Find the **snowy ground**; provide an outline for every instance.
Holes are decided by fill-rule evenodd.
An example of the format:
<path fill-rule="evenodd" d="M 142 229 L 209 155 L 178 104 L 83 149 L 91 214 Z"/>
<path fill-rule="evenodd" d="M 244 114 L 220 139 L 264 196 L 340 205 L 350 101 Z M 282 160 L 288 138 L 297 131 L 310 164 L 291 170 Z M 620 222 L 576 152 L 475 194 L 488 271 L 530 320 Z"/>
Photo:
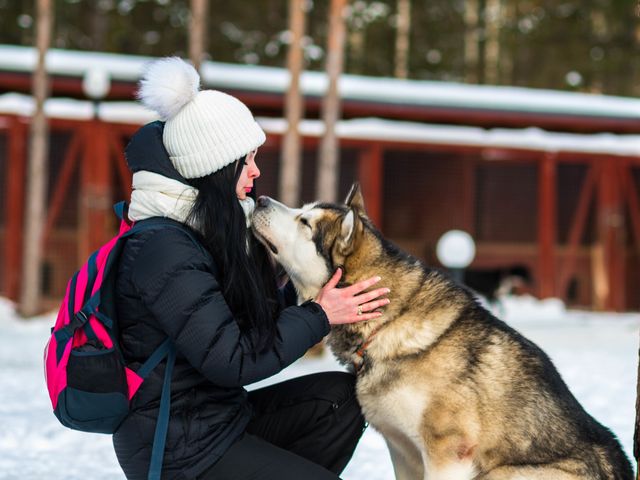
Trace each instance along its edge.
<path fill-rule="evenodd" d="M 99 480 L 124 478 L 117 465 L 109 436 L 82 433 L 69 430 L 61 426 L 51 412 L 43 378 L 42 351 L 54 318 L 51 314 L 28 322 L 18 322 L 10 302 L 0 299 L 0 479 L 53 479 L 78 480 L 88 478 Z M 504 301 L 499 315 L 539 345 L 550 355 L 573 392 L 591 414 L 614 431 L 631 458 L 633 432 L 640 319 L 638 314 L 613 315 L 566 311 L 558 301 L 538 302 L 530 298 L 508 299 Z M 368 428 L 343 476 L 345 480 L 384 480 L 393 478 L 391 463 L 383 440 L 374 430 Z M 267 382 L 272 382 L 314 371 L 338 368 L 330 356 L 317 360 L 302 360 Z"/>

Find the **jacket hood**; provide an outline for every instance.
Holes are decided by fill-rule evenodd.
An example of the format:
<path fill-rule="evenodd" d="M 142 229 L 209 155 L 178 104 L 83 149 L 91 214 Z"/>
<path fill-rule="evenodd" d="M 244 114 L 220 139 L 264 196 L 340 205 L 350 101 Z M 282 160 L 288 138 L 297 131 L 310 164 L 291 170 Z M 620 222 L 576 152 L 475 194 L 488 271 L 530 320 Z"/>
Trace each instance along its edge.
<path fill-rule="evenodd" d="M 144 170 L 162 175 L 188 185 L 188 181 L 177 171 L 171 162 L 169 156 L 163 143 L 163 136 L 164 122 L 159 121 L 155 121 L 141 127 L 133 136 L 125 149 L 125 156 L 127 164 L 132 173 Z"/>

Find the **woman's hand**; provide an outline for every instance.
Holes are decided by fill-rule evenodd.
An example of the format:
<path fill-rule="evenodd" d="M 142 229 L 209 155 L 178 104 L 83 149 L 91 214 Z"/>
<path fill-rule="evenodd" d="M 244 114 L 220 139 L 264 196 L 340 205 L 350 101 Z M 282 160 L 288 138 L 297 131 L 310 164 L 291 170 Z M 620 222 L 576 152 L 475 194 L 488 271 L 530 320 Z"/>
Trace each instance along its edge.
<path fill-rule="evenodd" d="M 381 288 L 365 293 L 360 293 L 380 281 L 381 277 L 373 277 L 345 288 L 335 288 L 342 275 L 342 269 L 338 268 L 333 276 L 320 291 L 314 301 L 322 307 L 331 325 L 343 324 L 374 319 L 380 317 L 382 313 L 372 311 L 391 302 L 388 298 L 380 298 L 391 291 L 387 288 Z"/>

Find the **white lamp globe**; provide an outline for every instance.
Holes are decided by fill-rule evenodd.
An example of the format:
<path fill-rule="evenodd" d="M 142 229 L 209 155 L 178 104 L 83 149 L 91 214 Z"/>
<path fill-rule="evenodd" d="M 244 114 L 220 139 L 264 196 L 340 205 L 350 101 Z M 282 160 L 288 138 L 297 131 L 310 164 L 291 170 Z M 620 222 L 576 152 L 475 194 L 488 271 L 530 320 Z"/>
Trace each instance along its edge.
<path fill-rule="evenodd" d="M 83 91 L 86 96 L 94 100 L 99 100 L 103 98 L 108 94 L 111 85 L 109 73 L 105 70 L 100 68 L 93 68 L 86 71 L 83 77 L 82 86 Z"/>
<path fill-rule="evenodd" d="M 436 253 L 441 264 L 448 268 L 455 268 L 459 269 L 466 268 L 474 259 L 476 250 L 474 240 L 467 232 L 460 230 L 450 230 L 441 236 L 436 247 Z"/>

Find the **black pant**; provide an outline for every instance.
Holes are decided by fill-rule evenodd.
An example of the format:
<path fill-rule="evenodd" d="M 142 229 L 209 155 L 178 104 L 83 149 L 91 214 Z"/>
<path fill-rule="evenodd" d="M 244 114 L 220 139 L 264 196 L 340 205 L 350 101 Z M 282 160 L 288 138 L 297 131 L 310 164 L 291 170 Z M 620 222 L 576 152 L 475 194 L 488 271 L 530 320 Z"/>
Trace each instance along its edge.
<path fill-rule="evenodd" d="M 364 419 L 355 397 L 355 379 L 353 375 L 341 372 L 327 372 L 301 377 L 250 392 L 249 397 L 255 413 L 243 437 L 231 447 L 220 460 L 199 478 L 203 480 L 245 479 L 284 480 L 336 480 L 349 461 L 365 427 Z"/>

